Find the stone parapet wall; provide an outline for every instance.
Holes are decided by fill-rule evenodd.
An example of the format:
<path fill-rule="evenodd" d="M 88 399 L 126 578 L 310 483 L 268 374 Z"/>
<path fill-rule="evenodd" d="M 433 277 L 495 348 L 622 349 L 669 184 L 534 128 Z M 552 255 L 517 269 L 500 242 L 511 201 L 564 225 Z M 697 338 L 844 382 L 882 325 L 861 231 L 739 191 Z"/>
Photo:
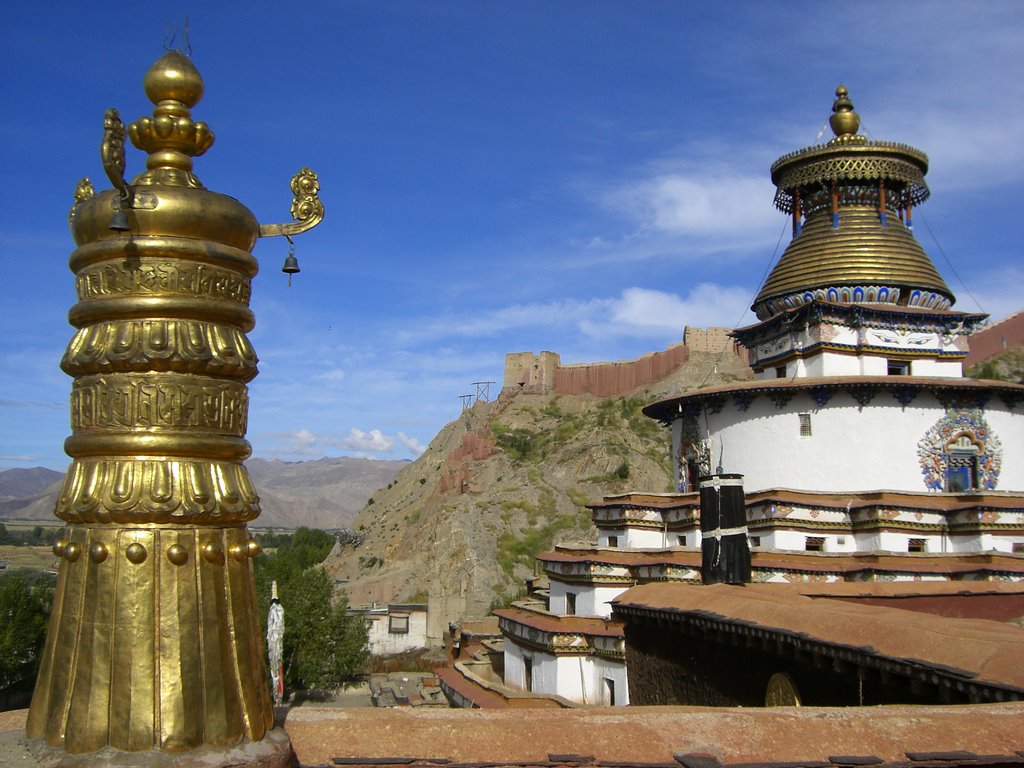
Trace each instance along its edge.
<path fill-rule="evenodd" d="M 589 394 L 601 397 L 619 396 L 656 382 L 670 375 L 688 362 L 691 353 L 738 353 L 727 328 L 714 327 L 706 329 L 686 326 L 684 333 L 684 341 L 665 350 L 648 354 L 634 360 L 562 365 L 558 353 L 544 351 L 538 355 L 528 352 L 511 353 L 506 356 L 503 390 L 528 394 L 559 394 L 570 395 Z"/>
<path fill-rule="evenodd" d="M 1024 346 L 1024 311 L 1019 311 L 1000 321 L 968 337 L 969 352 L 963 363 L 965 367 L 984 362 L 996 356 L 1009 349 Z"/>

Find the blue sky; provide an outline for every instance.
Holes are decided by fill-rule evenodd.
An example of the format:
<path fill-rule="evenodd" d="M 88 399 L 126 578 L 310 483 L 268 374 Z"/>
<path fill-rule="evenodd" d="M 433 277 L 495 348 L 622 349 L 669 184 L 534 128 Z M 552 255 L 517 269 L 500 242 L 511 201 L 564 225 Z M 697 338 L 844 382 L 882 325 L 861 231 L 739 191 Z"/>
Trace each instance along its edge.
<path fill-rule="evenodd" d="M 70 382 L 57 365 L 72 332 L 65 315 L 75 300 L 66 217 L 77 179 L 88 175 L 100 190 L 107 186 L 98 155 L 104 109 L 116 105 L 127 121 L 151 113 L 140 84 L 148 65 L 162 54 L 165 35 L 188 17 L 192 58 L 206 82 L 206 95 L 192 112 L 216 133 L 216 143 L 195 165 L 205 186 L 240 199 L 265 223 L 288 220 L 290 175 L 306 164 L 318 172 L 327 219 L 295 242 L 302 271 L 289 289 L 280 268 L 288 249 L 280 237 L 260 241 L 252 304 L 258 323 L 250 337 L 261 359 L 260 375 L 251 385 L 249 438 L 258 457 L 297 460 L 337 454 L 412 459 L 459 410 L 474 381 L 501 381 L 506 352 L 553 350 L 567 363 L 634 358 L 681 340 L 684 325 L 740 325 L 766 271 L 790 238 L 787 218 L 773 209 L 769 167 L 779 155 L 820 141 L 837 83 L 846 83 L 869 137 L 912 144 L 930 155 L 932 199 L 915 212 L 916 233 L 966 310 L 984 310 L 997 319 L 1021 308 L 1024 170 L 1024 15 L 1018 2 L 875 3 L 430 1 L 122 3 L 78 3 L 10 4 L 0 36 L 0 63 L 7 105 L 0 129 L 3 169 L 0 263 L 4 276 L 0 317 L 0 468 L 41 465 L 64 469 Z M 145 156 L 131 148 L 128 175 L 142 171 Z"/>

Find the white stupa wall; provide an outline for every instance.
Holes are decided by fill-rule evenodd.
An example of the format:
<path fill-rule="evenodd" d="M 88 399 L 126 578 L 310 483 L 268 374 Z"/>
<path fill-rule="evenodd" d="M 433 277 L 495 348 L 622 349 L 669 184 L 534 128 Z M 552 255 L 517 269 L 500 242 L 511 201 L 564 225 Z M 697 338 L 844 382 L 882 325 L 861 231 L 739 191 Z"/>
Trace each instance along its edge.
<path fill-rule="evenodd" d="M 589 616 L 609 618 L 611 614 L 610 601 L 616 598 L 632 584 L 628 584 L 608 586 L 604 585 L 570 584 L 552 579 L 549 588 L 549 611 L 555 614 Z M 575 612 L 569 610 L 568 593 L 575 595 Z"/>
<path fill-rule="evenodd" d="M 625 665 L 622 661 L 616 661 L 597 656 L 571 655 L 556 655 L 506 642 L 504 655 L 505 671 L 504 684 L 510 688 L 523 691 L 530 690 L 534 693 L 556 694 L 577 703 L 587 705 L 610 705 L 612 695 L 616 706 L 628 705 L 628 684 Z M 532 681 L 528 687 L 526 679 L 526 658 L 530 660 Z"/>
<path fill-rule="evenodd" d="M 711 435 L 710 448 L 713 467 L 721 463 L 725 472 L 743 474 L 746 493 L 772 488 L 833 492 L 881 489 L 916 492 L 929 491 L 918 453 L 923 438 L 946 414 L 945 408 L 928 392 L 920 392 L 911 404 L 902 408 L 889 391 L 883 389 L 862 409 L 848 393 L 838 390 L 824 407 L 819 408 L 806 392 L 796 392 L 790 402 L 778 408 L 762 393 L 742 412 L 730 398 L 717 414 L 708 413 L 706 432 L 704 414 L 697 420 L 703 436 Z M 1000 470 L 994 490 L 1024 491 L 1024 409 L 1010 411 L 994 396 L 982 415 L 1000 444 Z M 682 420 L 673 422 L 674 459 L 678 466 Z M 811 437 L 800 437 L 800 413 L 811 414 Z"/>

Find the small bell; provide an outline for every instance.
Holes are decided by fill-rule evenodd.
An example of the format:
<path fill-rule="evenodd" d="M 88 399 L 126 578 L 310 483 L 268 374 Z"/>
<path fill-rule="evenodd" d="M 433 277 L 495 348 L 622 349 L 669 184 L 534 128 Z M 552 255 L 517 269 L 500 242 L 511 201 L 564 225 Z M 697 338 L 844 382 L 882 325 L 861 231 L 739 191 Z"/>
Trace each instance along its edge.
<path fill-rule="evenodd" d="M 291 278 L 292 274 L 299 273 L 300 269 L 298 265 L 297 259 L 294 254 L 294 244 L 290 237 L 286 236 L 289 243 L 289 252 L 285 260 L 281 271 L 288 274 L 288 284 L 291 288 Z"/>
<path fill-rule="evenodd" d="M 122 201 L 115 210 L 108 228 L 113 231 L 118 232 L 125 232 L 130 231 L 130 226 L 126 212 Z"/>

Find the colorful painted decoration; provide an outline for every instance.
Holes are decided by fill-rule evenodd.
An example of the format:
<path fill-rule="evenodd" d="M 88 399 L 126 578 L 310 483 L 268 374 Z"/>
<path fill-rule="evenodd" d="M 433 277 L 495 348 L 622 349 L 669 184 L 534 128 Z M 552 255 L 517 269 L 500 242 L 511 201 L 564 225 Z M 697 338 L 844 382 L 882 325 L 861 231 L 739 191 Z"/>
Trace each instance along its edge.
<path fill-rule="evenodd" d="M 959 492 L 972 489 L 993 490 L 997 487 L 1002 458 L 1002 448 L 1000 442 L 987 423 L 981 409 L 950 409 L 923 437 L 918 444 L 918 455 L 926 487 L 933 491 Z"/>

